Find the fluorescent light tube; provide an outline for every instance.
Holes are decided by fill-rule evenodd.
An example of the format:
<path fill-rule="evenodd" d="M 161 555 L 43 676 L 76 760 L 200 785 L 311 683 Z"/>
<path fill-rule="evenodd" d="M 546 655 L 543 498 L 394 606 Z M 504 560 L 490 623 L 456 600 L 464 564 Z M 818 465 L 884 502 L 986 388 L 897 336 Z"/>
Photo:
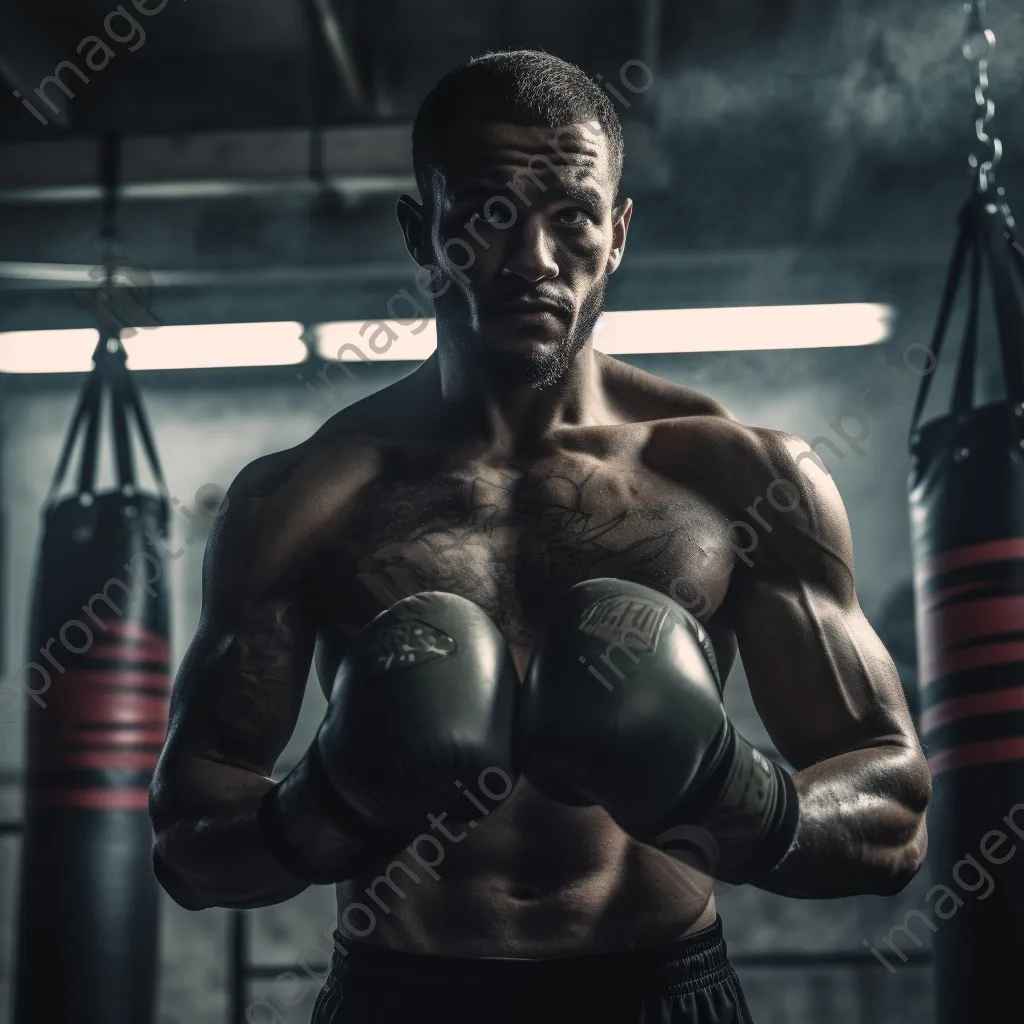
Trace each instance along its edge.
<path fill-rule="evenodd" d="M 594 328 L 594 348 L 607 354 L 621 355 L 869 346 L 886 340 L 892 333 L 895 312 L 887 305 L 867 303 L 621 311 L 604 313 Z M 427 358 L 436 348 L 435 321 L 419 319 L 405 324 L 393 320 L 341 321 L 316 325 L 313 329 L 316 354 L 331 361 L 417 361 Z"/>

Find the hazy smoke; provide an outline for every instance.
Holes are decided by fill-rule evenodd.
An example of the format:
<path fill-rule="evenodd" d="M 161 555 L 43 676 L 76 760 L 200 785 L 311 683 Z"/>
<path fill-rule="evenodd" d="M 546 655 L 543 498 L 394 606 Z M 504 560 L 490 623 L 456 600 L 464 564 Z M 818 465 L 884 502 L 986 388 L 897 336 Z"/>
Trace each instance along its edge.
<path fill-rule="evenodd" d="M 825 31 L 801 28 L 798 17 L 786 36 L 726 60 L 661 73 L 658 92 L 660 122 L 665 129 L 693 130 L 776 114 L 789 117 L 805 108 L 809 135 L 883 148 L 930 145 L 961 134 L 969 144 L 973 113 L 971 65 L 961 56 L 960 45 L 966 21 L 960 2 L 923 5 L 910 0 L 884 6 L 876 0 L 836 1 L 833 20 Z M 990 0 L 985 20 L 998 39 L 990 60 L 991 93 L 996 103 L 996 133 L 1013 115 L 1020 124 L 1019 104 L 1024 88 L 1024 6 L 1017 0 Z"/>

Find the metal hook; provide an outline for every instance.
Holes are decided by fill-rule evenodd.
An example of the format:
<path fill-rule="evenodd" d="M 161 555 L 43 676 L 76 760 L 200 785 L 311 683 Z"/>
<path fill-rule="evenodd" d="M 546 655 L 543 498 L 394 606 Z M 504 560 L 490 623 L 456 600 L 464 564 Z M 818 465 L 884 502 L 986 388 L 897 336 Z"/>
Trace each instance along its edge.
<path fill-rule="evenodd" d="M 973 62 L 985 60 L 996 44 L 996 38 L 993 31 L 985 27 L 982 19 L 982 15 L 985 9 L 985 0 L 966 0 L 964 7 L 967 17 L 967 23 L 961 46 L 961 51 L 966 59 Z M 976 42 L 984 42 L 984 52 L 974 53 L 972 45 Z"/>

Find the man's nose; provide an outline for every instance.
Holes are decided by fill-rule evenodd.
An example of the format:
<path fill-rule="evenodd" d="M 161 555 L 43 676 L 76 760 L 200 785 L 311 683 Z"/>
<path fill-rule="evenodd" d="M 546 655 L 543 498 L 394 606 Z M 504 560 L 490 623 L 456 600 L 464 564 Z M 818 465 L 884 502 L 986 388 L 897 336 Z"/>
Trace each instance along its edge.
<path fill-rule="evenodd" d="M 557 277 L 559 272 L 558 264 L 554 256 L 554 241 L 537 218 L 527 218 L 519 230 L 514 232 L 508 241 L 507 255 L 502 268 L 503 273 L 515 275 L 531 283 Z"/>

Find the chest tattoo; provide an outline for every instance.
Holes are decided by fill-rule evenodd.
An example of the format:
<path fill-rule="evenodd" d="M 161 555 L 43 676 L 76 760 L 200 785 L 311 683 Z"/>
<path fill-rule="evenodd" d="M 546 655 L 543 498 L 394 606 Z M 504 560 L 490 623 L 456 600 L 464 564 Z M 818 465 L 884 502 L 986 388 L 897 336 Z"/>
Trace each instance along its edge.
<path fill-rule="evenodd" d="M 665 589 L 673 578 L 692 521 L 693 498 L 667 499 L 662 490 L 653 504 L 609 472 L 545 473 L 532 470 L 489 470 L 469 475 L 446 473 L 419 480 L 381 481 L 367 494 L 349 534 L 348 548 L 358 581 L 386 606 L 410 594 L 432 589 L 458 593 L 485 608 L 511 644 L 530 645 L 554 598 L 579 581 L 602 576 L 622 577 Z"/>

